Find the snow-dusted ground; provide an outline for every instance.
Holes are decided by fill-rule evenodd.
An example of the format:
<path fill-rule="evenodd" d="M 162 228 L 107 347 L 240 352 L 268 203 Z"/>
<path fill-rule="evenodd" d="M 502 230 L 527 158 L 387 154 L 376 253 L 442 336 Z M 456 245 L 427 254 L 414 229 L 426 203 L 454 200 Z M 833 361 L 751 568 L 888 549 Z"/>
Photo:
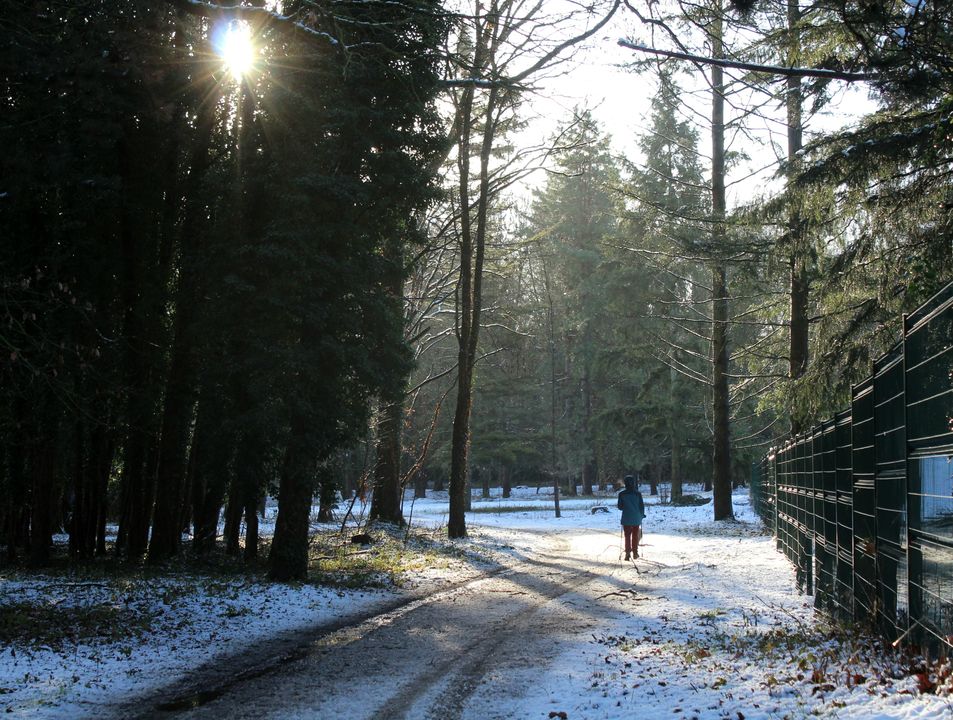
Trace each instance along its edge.
<path fill-rule="evenodd" d="M 653 718 L 797 718 L 811 716 L 850 718 L 953 718 L 950 698 L 917 692 L 918 679 L 869 654 L 866 643 L 819 632 L 810 599 L 796 592 L 792 569 L 750 513 L 746 494 L 734 495 L 737 524 L 711 522 L 711 505 L 692 507 L 650 505 L 645 523 L 643 558 L 633 565 L 620 561 L 618 513 L 612 499 L 562 498 L 562 518 L 553 518 L 551 495 L 518 488 L 511 499 L 474 499 L 474 513 L 468 515 L 472 544 L 506 562 L 552 551 L 554 535 L 565 549 L 566 562 L 595 570 L 596 579 L 572 587 L 541 606 L 542 619 L 578 618 L 578 626 L 561 627 L 539 664 L 522 664 L 486 676 L 467 701 L 464 716 L 527 718 Z M 72 617 L 70 608 L 95 606 L 102 611 L 103 637 L 97 642 L 71 642 L 68 631 L 51 646 L 23 644 L 0 649 L 0 708 L 19 717 L 49 718 L 96 717 L 106 708 L 166 686 L 204 662 L 303 627 L 365 616 L 399 598 L 472 577 L 487 566 L 461 561 L 415 576 L 405 589 L 364 591 L 267 584 L 246 579 L 148 577 L 139 582 L 110 579 L 64 581 L 62 577 L 0 577 L 0 605 L 21 608 L 23 622 Z M 413 503 L 413 523 L 438 527 L 446 522 L 447 500 L 438 496 Z M 609 506 L 610 512 L 590 512 L 595 505 Z"/>

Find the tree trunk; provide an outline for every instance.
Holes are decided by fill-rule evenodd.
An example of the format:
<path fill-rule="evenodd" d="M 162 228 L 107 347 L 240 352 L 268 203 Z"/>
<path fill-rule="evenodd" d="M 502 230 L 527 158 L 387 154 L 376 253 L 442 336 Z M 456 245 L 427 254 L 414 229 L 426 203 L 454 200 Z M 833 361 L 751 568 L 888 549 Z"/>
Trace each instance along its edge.
<path fill-rule="evenodd" d="M 258 493 L 250 488 L 246 498 L 244 510 L 245 521 L 246 525 L 245 542 L 243 557 L 246 562 L 250 562 L 256 560 L 258 556 L 259 534 L 259 520 L 257 511 L 259 502 Z"/>
<path fill-rule="evenodd" d="M 294 421 L 284 459 L 279 483 L 278 512 L 274 536 L 269 557 L 269 577 L 282 582 L 307 579 L 309 561 L 308 548 L 309 521 L 313 492 L 313 476 L 315 467 L 312 458 L 312 450 L 307 440 L 306 422 L 299 418 Z"/>
<path fill-rule="evenodd" d="M 789 208 L 788 229 L 790 237 L 790 330 L 789 375 L 795 381 L 805 373 L 809 361 L 809 298 L 808 251 L 805 245 L 805 230 L 800 211 L 800 202 L 792 196 L 788 203 Z M 786 79 L 786 98 L 788 130 L 787 141 L 788 182 L 790 186 L 800 167 L 800 152 L 802 148 L 802 109 L 803 97 L 801 79 L 791 76 Z M 800 38 L 798 29 L 801 13 L 798 0 L 787 0 L 787 15 L 789 38 L 789 66 L 796 67 L 800 60 Z M 802 417 L 791 409 L 791 431 L 796 434 L 803 429 Z"/>
<path fill-rule="evenodd" d="M 5 532 L 6 546 L 6 561 L 11 564 L 15 562 L 17 555 L 17 548 L 25 544 L 22 532 L 27 504 L 28 486 L 25 451 L 28 447 L 28 440 L 25 430 L 26 402 L 24 398 L 18 396 L 12 403 L 14 424 L 10 433 L 3 438 L 7 441 L 7 463 L 6 467 L 10 497 L 4 505 L 7 521 Z"/>
<path fill-rule="evenodd" d="M 115 448 L 115 441 L 113 431 L 109 428 L 112 424 L 111 418 L 105 427 L 101 426 L 94 430 L 92 440 L 93 455 L 95 460 L 91 465 L 93 488 L 93 497 L 92 504 L 95 510 L 94 529 L 94 548 L 97 555 L 102 556 L 106 554 L 106 527 L 108 511 L 108 486 L 114 460 Z"/>
<path fill-rule="evenodd" d="M 160 562 L 178 553 L 181 539 L 181 520 L 188 460 L 188 448 L 189 434 L 194 408 L 194 390 L 191 379 L 192 365 L 190 341 L 185 338 L 186 326 L 190 321 L 191 312 L 183 308 L 195 304 L 189 301 L 177 309 L 173 355 L 169 370 L 159 450 L 156 499 L 152 534 L 149 547 L 149 562 Z M 179 301 L 182 302 L 184 293 L 180 293 Z"/>
<path fill-rule="evenodd" d="M 190 452 L 191 456 L 190 462 L 194 467 L 194 476 L 192 488 L 193 520 L 193 534 L 192 549 L 198 556 L 214 548 L 221 511 L 228 485 L 230 458 L 232 451 L 231 439 L 221 433 L 220 410 L 212 397 L 216 391 L 203 388 L 197 411 L 194 436 Z"/>
<path fill-rule="evenodd" d="M 318 495 L 319 499 L 318 522 L 326 523 L 332 521 L 333 517 L 332 509 L 336 498 L 336 491 L 332 472 L 329 466 L 325 465 L 320 468 L 318 474 Z"/>
<path fill-rule="evenodd" d="M 482 112 L 483 133 L 480 151 L 480 178 L 476 209 L 476 227 L 474 231 L 471 215 L 472 207 L 469 197 L 471 151 L 470 138 L 474 126 L 473 105 L 475 88 L 471 83 L 462 92 L 460 112 L 460 142 L 458 150 L 460 217 L 460 310 L 457 330 L 458 348 L 457 398 L 452 435 L 448 535 L 452 538 L 466 537 L 465 511 L 469 501 L 468 476 L 468 462 L 470 438 L 470 418 L 472 407 L 473 372 L 479 335 L 482 306 L 482 283 L 489 200 L 489 167 L 496 128 L 496 110 L 498 89 L 495 85 L 487 91 L 486 105 Z M 481 74 L 486 62 L 488 33 L 496 32 L 492 22 L 484 26 L 479 24 L 471 70 L 475 78 Z"/>
<path fill-rule="evenodd" d="M 53 514 L 55 470 L 55 453 L 52 446 L 53 438 L 42 435 L 33 437 L 30 466 L 31 484 L 29 554 L 30 564 L 35 567 L 46 565 L 50 558 L 53 529 L 52 524 Z"/>
<path fill-rule="evenodd" d="M 583 433 L 586 443 L 585 450 L 587 457 L 583 464 L 582 473 L 582 491 L 585 496 L 592 496 L 598 472 L 597 458 L 591 425 L 592 413 L 592 388 L 590 364 L 587 356 L 585 361 L 583 379 L 584 423 Z M 585 343 L 587 348 L 591 345 L 590 331 L 587 323 Z"/>
<path fill-rule="evenodd" d="M 148 259 L 156 254 L 148 240 L 156 240 L 149 224 L 148 185 L 155 180 L 147 176 L 149 165 L 142 156 L 142 149 L 156 139 L 132 126 L 126 126 L 120 148 L 120 168 L 123 202 L 120 225 L 120 247 L 122 271 L 120 294 L 124 313 L 123 322 L 124 354 L 123 359 L 126 400 L 125 419 L 126 433 L 122 455 L 122 508 L 116 550 L 130 558 L 138 558 L 145 553 L 148 541 L 154 495 L 153 477 L 147 469 L 148 446 L 154 434 L 156 408 L 161 387 L 155 380 L 155 346 L 157 339 L 150 334 L 162 326 L 152 315 L 162 309 L 155 303 L 157 278 L 151 273 Z"/>
<path fill-rule="evenodd" d="M 87 541 L 88 535 L 90 507 L 90 478 L 89 474 L 90 450 L 87 446 L 87 433 L 83 422 L 76 422 L 74 426 L 73 441 L 73 449 L 74 457 L 72 473 L 72 511 L 70 517 L 68 552 L 73 557 L 85 559 L 91 555 L 89 545 Z"/>
<path fill-rule="evenodd" d="M 187 449 L 196 393 L 194 382 L 195 361 L 191 331 L 201 294 L 202 278 L 196 270 L 199 249 L 204 236 L 205 206 L 202 201 L 201 184 L 211 163 L 211 146 L 219 89 L 200 108 L 202 109 L 196 122 L 196 134 L 191 154 L 187 186 L 185 192 L 186 203 L 179 244 L 183 257 L 175 301 L 175 317 L 171 359 L 167 378 L 158 463 L 156 504 L 152 536 L 149 548 L 149 561 L 159 562 L 178 553 L 181 537 L 181 520 L 187 464 Z M 249 105 L 244 89 L 241 94 L 239 114 Z"/>
<path fill-rule="evenodd" d="M 377 453 L 374 475 L 374 490 L 371 507 L 370 518 L 401 525 L 405 522 L 402 514 L 401 501 L 400 468 L 401 440 L 401 425 L 403 418 L 403 407 L 401 401 L 392 401 L 383 405 L 378 426 Z"/>
<path fill-rule="evenodd" d="M 712 320 L 711 337 L 713 416 L 713 466 L 714 520 L 733 519 L 731 496 L 730 425 L 728 367 L 728 331 L 729 307 L 726 264 L 722 259 L 715 259 L 712 269 Z M 712 116 L 712 197 L 713 219 L 712 228 L 714 253 L 720 253 L 725 239 L 726 204 L 725 185 L 724 96 L 725 87 L 722 68 L 714 66 L 712 70 L 713 99 Z M 712 41 L 713 57 L 720 58 L 724 56 L 722 5 L 720 1 L 715 3 L 715 17 L 712 24 Z"/>
<path fill-rule="evenodd" d="M 678 418 L 678 409 L 676 387 L 678 380 L 678 374 L 674 367 L 670 368 L 669 407 L 669 428 L 671 448 L 670 479 L 670 500 L 677 503 L 683 496 L 683 491 L 681 473 L 681 447 L 680 436 L 681 430 Z"/>
<path fill-rule="evenodd" d="M 674 503 L 683 497 L 683 488 L 681 474 L 680 460 L 681 450 L 679 438 L 677 434 L 673 433 L 671 440 L 671 449 L 672 457 L 670 465 L 670 498 Z"/>
<path fill-rule="evenodd" d="M 244 502 L 237 473 L 233 473 L 228 493 L 228 499 L 225 510 L 225 520 L 223 534 L 226 555 L 238 556 L 240 551 L 241 521 L 244 508 Z"/>
<path fill-rule="evenodd" d="M 511 473 L 508 465 L 504 465 L 501 470 L 501 475 L 502 497 L 508 499 L 511 495 Z"/>
<path fill-rule="evenodd" d="M 426 499 L 427 481 L 427 475 L 425 470 L 422 467 L 417 473 L 414 479 L 414 499 Z"/>

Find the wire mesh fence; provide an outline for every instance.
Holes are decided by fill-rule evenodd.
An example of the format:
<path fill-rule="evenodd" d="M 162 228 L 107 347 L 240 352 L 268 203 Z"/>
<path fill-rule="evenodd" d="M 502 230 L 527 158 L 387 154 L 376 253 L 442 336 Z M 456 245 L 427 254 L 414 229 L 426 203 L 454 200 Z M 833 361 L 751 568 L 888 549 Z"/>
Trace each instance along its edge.
<path fill-rule="evenodd" d="M 875 362 L 871 376 L 853 388 L 851 408 L 776 447 L 751 468 L 751 504 L 776 537 L 778 549 L 795 565 L 799 588 L 815 597 L 815 605 L 842 619 L 869 623 L 890 640 L 900 640 L 949 653 L 953 648 L 953 282 L 904 320 L 902 341 Z"/>

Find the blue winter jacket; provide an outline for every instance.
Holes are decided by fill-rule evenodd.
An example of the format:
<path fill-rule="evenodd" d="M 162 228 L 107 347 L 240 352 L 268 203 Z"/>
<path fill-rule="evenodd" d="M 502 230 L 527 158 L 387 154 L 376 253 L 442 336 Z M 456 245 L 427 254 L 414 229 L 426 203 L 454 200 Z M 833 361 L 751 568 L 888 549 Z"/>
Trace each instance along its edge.
<path fill-rule="evenodd" d="M 617 506 L 622 511 L 621 522 L 622 525 L 641 525 L 645 515 L 645 508 L 643 498 L 641 494 L 638 490 L 624 490 L 619 493 Z"/>

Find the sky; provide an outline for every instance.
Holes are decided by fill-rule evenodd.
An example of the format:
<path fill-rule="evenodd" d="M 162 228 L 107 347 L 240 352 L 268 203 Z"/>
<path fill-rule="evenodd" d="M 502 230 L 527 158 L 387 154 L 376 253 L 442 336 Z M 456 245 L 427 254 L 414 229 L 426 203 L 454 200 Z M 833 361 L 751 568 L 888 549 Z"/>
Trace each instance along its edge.
<path fill-rule="evenodd" d="M 614 150 L 622 157 L 637 163 L 644 161 L 638 148 L 638 138 L 649 129 L 650 104 L 657 87 L 654 71 L 639 72 L 626 66 L 647 57 L 617 45 L 620 39 L 631 39 L 644 44 L 666 47 L 659 38 L 654 39 L 632 14 L 620 10 L 619 15 L 556 73 L 541 82 L 539 90 L 526 105 L 533 118 L 523 134 L 529 143 L 552 134 L 557 126 L 571 116 L 574 107 L 589 107 L 611 138 Z M 731 171 L 728 190 L 730 208 L 745 203 L 760 193 L 778 190 L 781 182 L 774 177 L 779 153 L 785 153 L 786 127 L 783 108 L 774 104 L 764 108 L 764 117 L 752 121 L 748 136 L 728 132 L 726 149 L 744 151 L 751 158 Z M 862 84 L 852 86 L 834 83 L 835 96 L 823 112 L 807 121 L 807 133 L 841 129 L 873 110 L 875 105 Z M 685 89 L 686 112 L 698 126 L 703 168 L 710 164 L 710 131 L 706 123 L 710 115 L 710 94 L 705 80 L 697 73 L 685 71 L 675 78 Z M 545 181 L 545 173 L 537 172 L 528 179 L 525 190 Z M 739 110 L 746 102 L 739 97 L 735 105 Z M 733 111 L 729 105 L 725 116 L 730 120 Z"/>

